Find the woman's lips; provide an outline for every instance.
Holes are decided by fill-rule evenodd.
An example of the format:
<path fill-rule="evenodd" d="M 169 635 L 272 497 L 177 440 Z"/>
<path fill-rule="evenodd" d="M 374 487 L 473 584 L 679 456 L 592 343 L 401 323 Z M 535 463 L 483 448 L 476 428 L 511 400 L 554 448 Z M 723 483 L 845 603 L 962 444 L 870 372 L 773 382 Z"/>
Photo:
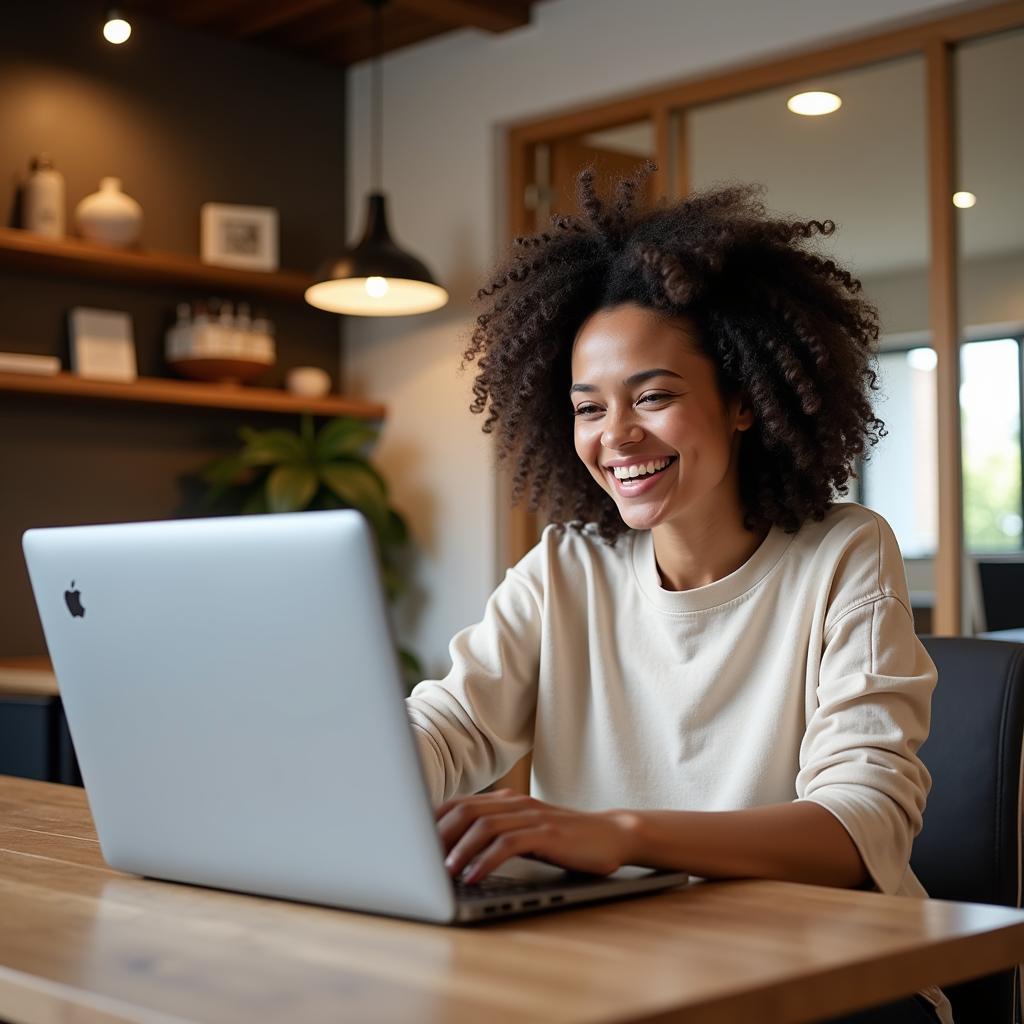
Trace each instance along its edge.
<path fill-rule="evenodd" d="M 673 457 L 672 461 L 662 470 L 641 477 L 622 480 L 616 477 L 612 469 L 606 470 L 613 483 L 616 492 L 623 497 L 634 497 L 644 494 L 659 484 L 662 478 L 671 472 L 678 461 L 678 457 Z"/>

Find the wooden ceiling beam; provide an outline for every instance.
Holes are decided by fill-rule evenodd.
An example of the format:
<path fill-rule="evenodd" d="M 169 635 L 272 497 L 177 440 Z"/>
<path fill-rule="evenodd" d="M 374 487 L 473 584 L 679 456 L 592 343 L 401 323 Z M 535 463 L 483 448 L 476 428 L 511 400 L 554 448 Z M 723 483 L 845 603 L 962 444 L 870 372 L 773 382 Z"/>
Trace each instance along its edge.
<path fill-rule="evenodd" d="M 282 26 L 333 6 L 338 6 L 338 0 L 262 0 L 262 2 L 251 3 L 227 26 L 228 31 L 239 37 L 250 37 L 276 29 Z"/>
<path fill-rule="evenodd" d="M 530 21 L 530 0 L 392 0 L 394 6 L 421 14 L 452 27 L 471 27 L 497 33 L 528 25 Z"/>
<path fill-rule="evenodd" d="M 336 42 L 339 35 L 354 31 L 364 31 L 369 35 L 372 11 L 362 0 L 348 0 L 345 4 L 336 0 L 331 9 L 309 16 L 281 28 L 274 38 L 287 46 L 295 48 L 321 48 Z M 387 9 L 385 6 L 381 19 L 382 27 L 387 21 Z"/>
<path fill-rule="evenodd" d="M 391 20 L 383 16 L 381 20 L 381 53 L 387 53 L 423 41 L 448 31 L 448 27 L 430 18 L 424 18 L 412 13 L 404 14 Z M 351 65 L 373 57 L 372 42 L 368 31 L 348 33 L 341 41 L 329 46 L 308 51 L 328 61 Z"/>
<path fill-rule="evenodd" d="M 198 27 L 212 24 L 224 17 L 237 14 L 247 6 L 250 0 L 178 0 L 180 1 L 164 4 L 164 15 L 177 23 L 185 26 Z"/>

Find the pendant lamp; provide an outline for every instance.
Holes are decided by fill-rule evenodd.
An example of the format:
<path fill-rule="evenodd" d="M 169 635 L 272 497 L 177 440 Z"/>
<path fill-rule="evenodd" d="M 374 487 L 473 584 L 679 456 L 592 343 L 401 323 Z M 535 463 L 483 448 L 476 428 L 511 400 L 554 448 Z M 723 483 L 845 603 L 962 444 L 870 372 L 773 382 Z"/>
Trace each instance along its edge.
<path fill-rule="evenodd" d="M 310 305 L 332 312 L 362 316 L 397 316 L 429 312 L 445 305 L 449 298 L 447 291 L 437 284 L 425 264 L 416 257 L 400 248 L 391 237 L 387 223 L 386 198 L 380 188 L 381 142 L 380 8 L 386 0 L 364 0 L 372 9 L 373 53 L 372 76 L 373 106 L 372 192 L 367 196 L 367 212 L 363 236 L 357 244 L 320 267 L 316 282 L 305 291 L 305 299 Z"/>

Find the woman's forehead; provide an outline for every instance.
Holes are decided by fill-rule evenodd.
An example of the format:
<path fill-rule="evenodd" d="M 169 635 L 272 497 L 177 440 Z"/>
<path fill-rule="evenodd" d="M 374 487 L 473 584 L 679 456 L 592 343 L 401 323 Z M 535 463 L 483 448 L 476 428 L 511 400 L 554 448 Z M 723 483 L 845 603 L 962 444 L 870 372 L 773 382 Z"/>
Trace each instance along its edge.
<path fill-rule="evenodd" d="M 629 305 L 595 312 L 581 325 L 574 342 L 572 356 L 573 376 L 580 372 L 606 372 L 618 374 L 623 367 L 642 369 L 650 365 L 666 366 L 675 369 L 691 364 L 694 359 L 706 359 L 697 344 L 694 325 L 684 318 L 669 318 L 639 306 Z"/>

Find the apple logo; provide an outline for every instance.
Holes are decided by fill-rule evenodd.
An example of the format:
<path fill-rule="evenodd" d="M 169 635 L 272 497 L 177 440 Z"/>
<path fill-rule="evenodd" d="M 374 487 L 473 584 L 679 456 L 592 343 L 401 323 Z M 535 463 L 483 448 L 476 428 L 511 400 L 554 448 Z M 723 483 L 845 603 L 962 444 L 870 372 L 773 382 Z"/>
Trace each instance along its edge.
<path fill-rule="evenodd" d="M 67 606 L 70 612 L 73 617 L 84 617 L 85 611 L 80 599 L 80 590 L 68 589 L 64 595 Z M 75 583 L 73 579 L 70 587 L 74 589 Z"/>

